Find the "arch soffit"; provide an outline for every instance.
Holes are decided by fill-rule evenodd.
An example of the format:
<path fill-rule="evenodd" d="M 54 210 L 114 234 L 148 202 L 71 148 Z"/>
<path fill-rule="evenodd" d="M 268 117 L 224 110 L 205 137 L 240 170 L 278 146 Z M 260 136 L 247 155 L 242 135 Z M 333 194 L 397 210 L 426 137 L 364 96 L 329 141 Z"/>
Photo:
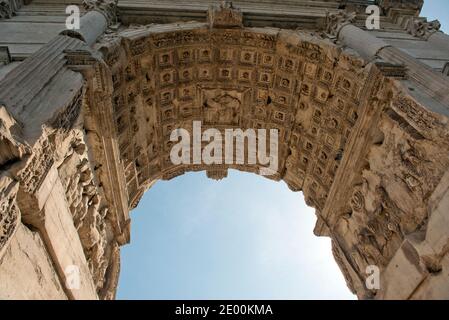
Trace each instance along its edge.
<path fill-rule="evenodd" d="M 279 172 L 270 178 L 285 181 L 293 191 L 304 191 L 307 203 L 319 210 L 323 208 L 348 139 L 366 100 L 366 92 L 376 95 L 381 87 L 380 80 L 376 87 L 368 90 L 373 84 L 372 64 L 367 64 L 356 53 L 345 50 L 317 34 L 269 28 L 212 29 L 205 23 L 185 23 L 130 28 L 112 35 L 105 35 L 97 45 L 111 74 L 113 125 L 123 166 L 130 208 L 135 207 L 144 191 L 158 179 L 168 180 L 189 171 L 207 170 L 210 177 L 219 179 L 225 176 L 228 168 L 258 173 L 258 165 L 216 165 L 207 168 L 203 165 L 187 165 L 175 166 L 170 162 L 169 152 L 172 145 L 169 140 L 171 130 L 178 128 L 191 129 L 193 121 L 200 120 L 206 127 L 225 128 L 274 128 L 279 129 Z M 216 92 L 232 94 L 240 101 L 233 114 L 217 118 L 209 117 L 203 109 L 205 100 Z"/>

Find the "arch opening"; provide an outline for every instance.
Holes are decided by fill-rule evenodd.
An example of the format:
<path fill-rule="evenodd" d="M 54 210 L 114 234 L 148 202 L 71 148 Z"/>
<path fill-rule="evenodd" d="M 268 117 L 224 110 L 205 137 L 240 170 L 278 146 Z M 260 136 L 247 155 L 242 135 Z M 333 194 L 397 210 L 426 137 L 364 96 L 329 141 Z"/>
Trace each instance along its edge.
<path fill-rule="evenodd" d="M 121 250 L 122 259 L 121 274 L 117 295 L 117 299 L 354 299 L 354 297 L 347 288 L 343 277 L 331 255 L 331 239 L 314 237 L 312 231 L 316 219 L 312 209 L 306 206 L 301 194 L 291 192 L 284 183 L 275 183 L 252 174 L 230 170 L 228 178 L 218 183 L 207 178 L 204 172 L 189 173 L 167 182 L 159 181 L 146 193 L 133 213 L 132 243 Z"/>

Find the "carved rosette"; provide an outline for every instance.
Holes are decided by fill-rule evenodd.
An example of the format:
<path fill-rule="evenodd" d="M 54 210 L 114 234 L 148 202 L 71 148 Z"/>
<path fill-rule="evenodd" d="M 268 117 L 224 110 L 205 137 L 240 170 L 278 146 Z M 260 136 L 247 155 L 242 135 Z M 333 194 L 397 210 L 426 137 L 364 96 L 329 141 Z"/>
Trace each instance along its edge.
<path fill-rule="evenodd" d="M 440 30 L 441 26 L 441 24 L 438 20 L 428 21 L 426 20 L 428 19 L 416 18 L 411 18 L 407 26 L 407 30 L 411 35 L 424 39 L 428 39 L 431 35 Z"/>
<path fill-rule="evenodd" d="M 344 11 L 341 11 L 337 13 L 330 13 L 328 12 L 326 16 L 325 29 L 326 33 L 335 37 L 337 37 L 341 29 L 345 26 L 354 23 L 356 20 L 356 13 L 352 12 L 349 13 Z"/>
<path fill-rule="evenodd" d="M 117 4 L 118 0 L 83 0 L 83 5 L 86 10 L 91 11 L 89 10 L 97 11 L 104 15 L 107 20 L 109 26 L 117 22 Z"/>

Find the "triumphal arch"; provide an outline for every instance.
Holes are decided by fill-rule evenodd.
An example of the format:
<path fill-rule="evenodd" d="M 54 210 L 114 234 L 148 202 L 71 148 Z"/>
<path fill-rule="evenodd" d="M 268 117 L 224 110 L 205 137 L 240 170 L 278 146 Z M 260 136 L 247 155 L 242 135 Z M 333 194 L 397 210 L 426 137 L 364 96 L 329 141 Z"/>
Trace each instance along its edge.
<path fill-rule="evenodd" d="M 226 177 L 228 168 L 259 173 L 261 164 L 174 164 L 170 157 L 172 131 L 181 127 L 191 132 L 193 121 L 200 121 L 204 128 L 276 129 L 279 134 L 278 170 L 266 178 L 285 182 L 293 192 L 303 191 L 306 203 L 316 209 L 315 235 L 332 238 L 332 251 L 350 290 L 362 299 L 449 299 L 449 36 L 440 31 L 440 24 L 420 16 L 424 0 L 281 0 L 252 0 L 225 2 L 198 0 L 189 1 L 73 0 L 81 8 L 80 28 L 65 28 L 67 0 L 0 0 L 0 298 L 49 299 L 114 299 L 120 270 L 120 247 L 130 242 L 130 213 L 144 193 L 158 180 L 170 180 L 189 171 L 206 171 L 208 177 L 219 180 Z M 380 269 L 380 287 L 372 289 L 365 284 L 369 265 Z M 365 8 L 376 4 L 380 14 L 378 27 L 370 28 L 366 21 L 372 16 Z"/>

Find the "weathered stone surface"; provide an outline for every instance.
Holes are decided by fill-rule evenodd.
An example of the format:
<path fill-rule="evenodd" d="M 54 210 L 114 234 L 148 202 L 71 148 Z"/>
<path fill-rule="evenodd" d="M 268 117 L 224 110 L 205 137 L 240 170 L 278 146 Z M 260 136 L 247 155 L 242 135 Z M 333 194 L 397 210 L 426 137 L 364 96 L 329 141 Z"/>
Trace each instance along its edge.
<path fill-rule="evenodd" d="M 243 27 L 243 16 L 240 10 L 233 6 L 232 2 L 227 1 L 223 1 L 219 7 L 211 6 L 208 11 L 208 22 L 211 28 L 238 28 Z"/>
<path fill-rule="evenodd" d="M 54 268 L 50 257 L 43 241 L 37 232 L 33 232 L 19 222 L 18 229 L 4 255 L 0 260 L 0 299 L 44 299 L 65 300 L 67 297 L 64 291 L 64 287 L 61 283 L 57 273 Z"/>
<path fill-rule="evenodd" d="M 79 288 L 69 289 L 71 294 L 71 298 L 78 299 L 97 299 L 96 287 L 94 285 L 91 273 L 84 254 L 80 238 L 75 228 L 72 217 L 65 200 L 65 192 L 59 179 L 56 179 L 43 209 L 45 215 L 43 224 L 41 231 L 48 243 L 51 243 L 50 251 L 56 260 L 57 266 L 62 274 L 67 276 L 62 278 L 65 283 L 70 280 L 66 278 L 71 275 L 66 271 L 72 266 L 76 266 L 79 271 Z M 50 171 L 49 175 L 53 174 Z"/>
<path fill-rule="evenodd" d="M 12 18 L 12 17 L 23 4 L 23 0 L 0 0 L 0 19 L 5 19 Z"/>
<path fill-rule="evenodd" d="M 0 258 L 1 258 L 9 245 L 20 223 L 20 217 L 21 219 L 20 211 L 15 200 L 18 187 L 18 183 L 9 178 L 5 176 L 1 176 L 0 179 L 0 238 Z"/>
<path fill-rule="evenodd" d="M 332 252 L 345 277 L 349 289 L 361 299 L 442 299 L 448 296 L 447 266 L 449 177 L 449 82 L 443 74 L 420 62 L 411 53 L 415 45 L 396 47 L 385 35 L 401 36 L 402 41 L 417 41 L 404 29 L 420 11 L 423 1 L 380 1 L 386 23 L 382 33 L 370 33 L 357 26 L 367 4 L 360 1 L 339 11 L 337 1 L 326 2 L 327 14 L 315 3 L 304 13 L 317 19 L 310 29 L 246 28 L 245 13 L 229 3 L 209 8 L 207 21 L 159 24 L 106 27 L 114 22 L 120 6 L 113 1 L 87 1 L 87 14 L 83 17 L 90 27 L 82 32 L 64 32 L 16 67 L 0 83 L 0 191 L 2 195 L 0 215 L 0 270 L 10 270 L 15 261 L 26 261 L 25 266 L 46 268 L 45 279 L 57 278 L 62 289 L 30 276 L 34 288 L 48 287 L 45 298 L 92 299 L 114 299 L 120 268 L 120 246 L 130 242 L 130 211 L 136 207 L 145 191 L 160 179 L 169 180 L 190 171 L 205 171 L 209 178 L 219 180 L 225 178 L 229 169 L 258 173 L 267 168 L 262 162 L 245 163 L 243 154 L 236 150 L 233 164 L 174 164 L 170 158 L 172 130 L 183 128 L 192 136 L 195 121 L 222 134 L 228 129 L 276 129 L 279 134 L 277 169 L 268 178 L 287 183 L 292 191 L 303 192 L 308 205 L 316 209 L 317 221 L 314 234 L 332 238 Z M 27 297 L 15 292 L 23 283 L 6 271 L 4 275 L 9 277 L 0 291 L 5 297 L 38 298 L 34 290 Z M 425 26 L 412 24 L 409 31 L 445 47 L 444 37 Z M 31 238 L 21 222 L 38 230 L 29 247 L 36 255 L 26 259 L 17 247 Z M 367 268 L 375 266 L 380 270 L 381 286 L 377 290 L 366 286 Z M 66 269 L 73 266 L 79 270 L 80 289 L 72 289 Z M 423 47 L 418 47 L 424 58 L 433 55 Z M 301 0 L 296 6 L 307 7 Z"/>
<path fill-rule="evenodd" d="M 440 22 L 438 20 L 430 21 L 430 22 L 425 19 L 412 19 L 411 18 L 407 27 L 407 31 L 411 34 L 416 37 L 424 38 L 428 38 L 431 35 L 439 30 L 441 26 Z"/>

